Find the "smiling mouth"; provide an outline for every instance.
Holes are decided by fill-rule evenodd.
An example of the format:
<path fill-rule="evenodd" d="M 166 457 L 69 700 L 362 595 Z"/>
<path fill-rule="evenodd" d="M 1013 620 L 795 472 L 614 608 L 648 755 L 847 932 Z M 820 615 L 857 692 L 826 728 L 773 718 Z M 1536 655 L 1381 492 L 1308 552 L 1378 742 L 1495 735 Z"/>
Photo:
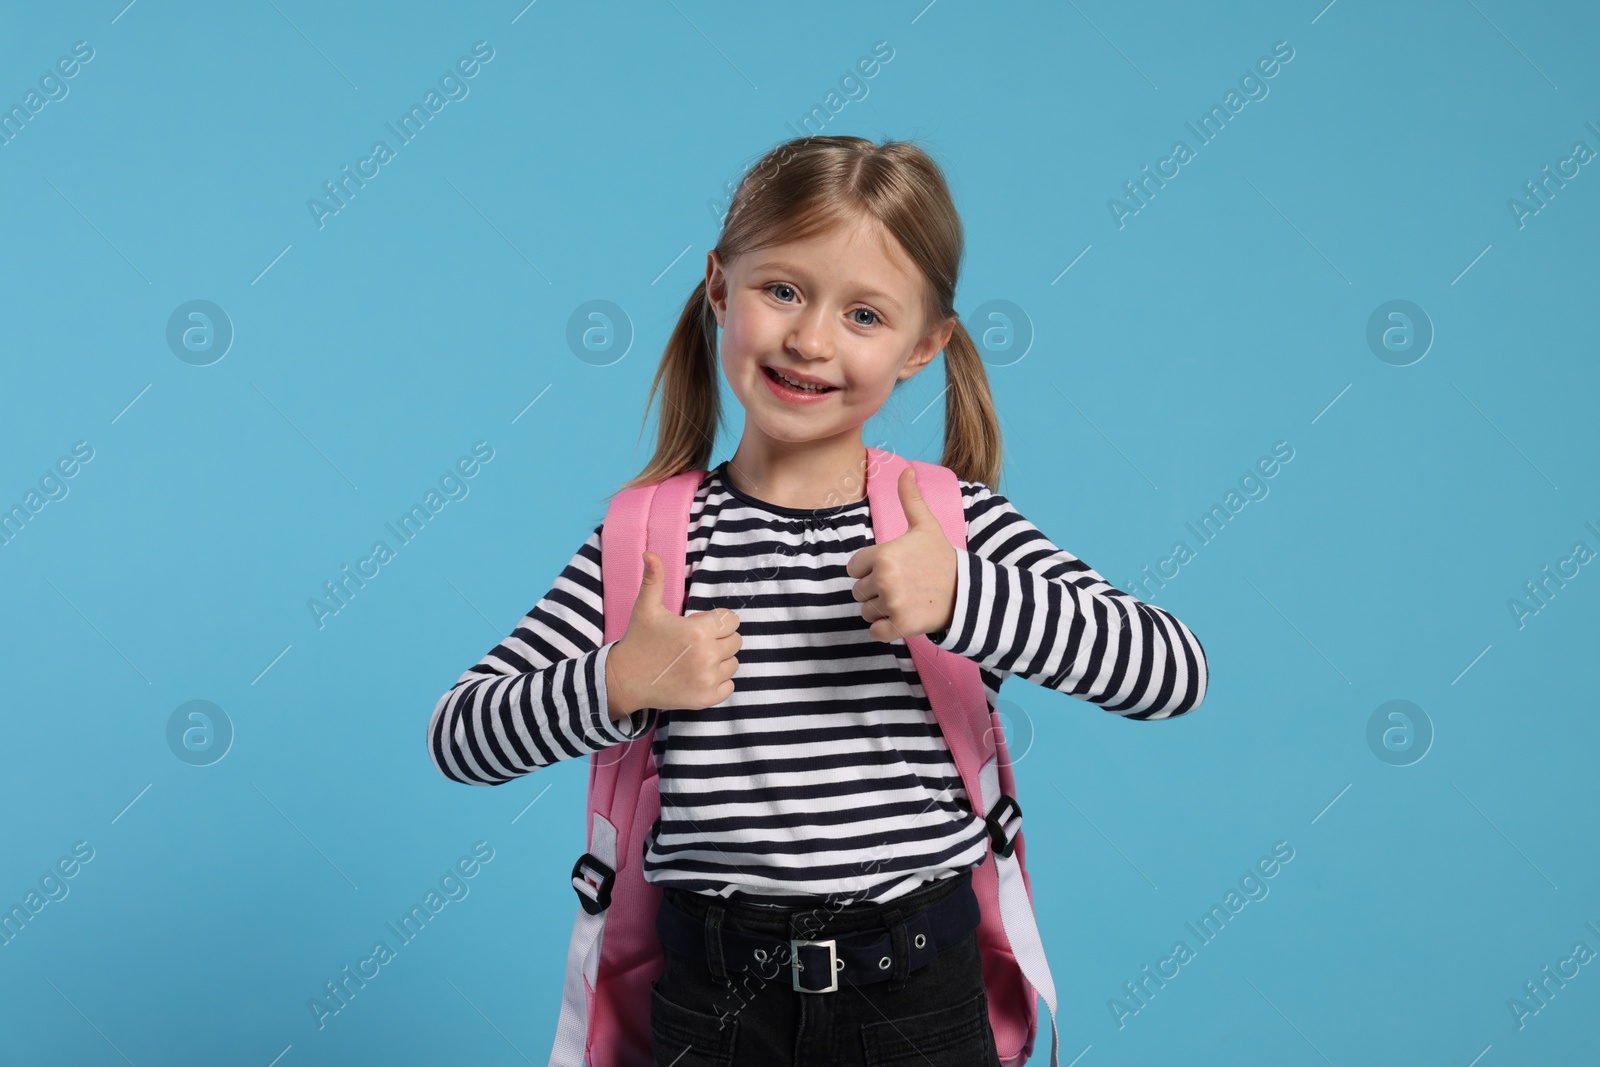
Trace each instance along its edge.
<path fill-rule="evenodd" d="M 838 390 L 833 386 L 817 386 L 800 383 L 788 378 L 770 366 L 763 366 L 763 372 L 770 378 L 787 388 L 798 392 L 815 393 L 824 393 Z"/>

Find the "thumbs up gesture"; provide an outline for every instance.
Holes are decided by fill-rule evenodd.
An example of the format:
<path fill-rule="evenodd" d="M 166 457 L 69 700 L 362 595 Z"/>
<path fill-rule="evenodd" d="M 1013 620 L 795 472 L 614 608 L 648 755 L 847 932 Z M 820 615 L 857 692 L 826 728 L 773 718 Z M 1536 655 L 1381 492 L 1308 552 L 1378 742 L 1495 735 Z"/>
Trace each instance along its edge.
<path fill-rule="evenodd" d="M 919 492 L 913 467 L 906 467 L 899 476 L 897 488 L 907 522 L 907 532 L 889 541 L 859 550 L 847 564 L 847 573 L 856 580 L 852 597 L 862 603 L 862 616 L 870 622 L 869 631 L 876 640 L 887 642 L 941 630 L 952 623 L 957 585 L 957 552 Z"/>
<path fill-rule="evenodd" d="M 606 665 L 606 680 L 613 718 L 646 707 L 687 710 L 706 709 L 727 699 L 735 689 L 733 680 L 738 668 L 737 652 L 742 648 L 738 614 L 723 608 L 682 616 L 665 607 L 664 566 L 656 552 L 643 551 L 644 574 L 626 632 L 613 648 Z"/>

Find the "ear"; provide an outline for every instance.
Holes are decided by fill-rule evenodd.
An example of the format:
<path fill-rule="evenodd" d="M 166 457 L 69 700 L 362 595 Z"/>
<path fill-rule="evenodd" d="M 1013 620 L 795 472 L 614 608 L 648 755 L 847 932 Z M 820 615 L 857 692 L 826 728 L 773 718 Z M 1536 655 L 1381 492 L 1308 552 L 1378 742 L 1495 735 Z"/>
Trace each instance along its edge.
<path fill-rule="evenodd" d="M 900 375 L 901 379 L 908 379 L 912 377 L 935 358 L 945 347 L 955 327 L 956 319 L 952 317 L 931 327 L 914 349 L 912 354 L 902 368 Z"/>
<path fill-rule="evenodd" d="M 727 290 L 727 276 L 719 253 L 713 249 L 707 252 L 706 283 L 707 300 L 711 303 L 719 327 L 725 327 L 724 318 L 726 312 Z"/>

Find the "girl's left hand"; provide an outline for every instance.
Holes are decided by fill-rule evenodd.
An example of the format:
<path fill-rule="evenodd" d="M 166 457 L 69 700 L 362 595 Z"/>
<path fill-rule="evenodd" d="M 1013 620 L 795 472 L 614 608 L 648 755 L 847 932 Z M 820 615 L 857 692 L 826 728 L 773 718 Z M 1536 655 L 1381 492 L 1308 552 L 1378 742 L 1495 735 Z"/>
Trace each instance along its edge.
<path fill-rule="evenodd" d="M 847 564 L 847 573 L 858 580 L 853 588 L 853 598 L 862 603 L 862 616 L 870 622 L 869 632 L 877 640 L 887 642 L 945 629 L 952 623 L 957 585 L 957 552 L 944 533 L 943 528 L 922 497 L 916 483 L 914 466 L 901 471 L 897 487 L 908 525 L 905 533 L 887 542 L 867 546 L 856 553 Z"/>

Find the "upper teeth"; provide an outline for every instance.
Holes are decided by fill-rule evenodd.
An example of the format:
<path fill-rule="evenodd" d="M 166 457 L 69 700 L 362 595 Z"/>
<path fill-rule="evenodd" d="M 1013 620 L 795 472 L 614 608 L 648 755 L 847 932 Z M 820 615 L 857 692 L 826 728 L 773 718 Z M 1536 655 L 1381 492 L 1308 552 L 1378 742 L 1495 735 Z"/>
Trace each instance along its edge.
<path fill-rule="evenodd" d="M 794 388 L 803 391 L 819 392 L 826 390 L 828 386 L 810 384 L 798 382 L 788 377 L 775 368 L 770 368 L 777 377 Z"/>

